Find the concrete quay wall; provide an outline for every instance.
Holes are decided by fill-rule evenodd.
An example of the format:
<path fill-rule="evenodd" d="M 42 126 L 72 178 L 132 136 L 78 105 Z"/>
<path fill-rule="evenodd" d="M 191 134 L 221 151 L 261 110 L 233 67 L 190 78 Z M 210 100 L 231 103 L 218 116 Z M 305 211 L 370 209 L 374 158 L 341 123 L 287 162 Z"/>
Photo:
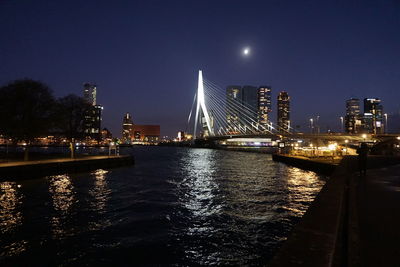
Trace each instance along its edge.
<path fill-rule="evenodd" d="M 26 162 L 13 162 L 0 164 L 0 181 L 22 179 L 40 178 L 44 176 L 61 174 L 82 172 L 89 171 L 101 168 L 105 169 L 134 164 L 134 156 L 124 155 L 122 156 L 94 156 L 85 158 L 73 159 L 60 159 Z"/>
<path fill-rule="evenodd" d="M 315 172 L 329 175 L 333 173 L 338 165 L 330 162 L 324 162 L 315 160 L 311 160 L 307 158 L 277 154 L 273 154 L 272 157 L 274 161 L 282 162 L 292 166 L 308 170 L 315 171 Z"/>

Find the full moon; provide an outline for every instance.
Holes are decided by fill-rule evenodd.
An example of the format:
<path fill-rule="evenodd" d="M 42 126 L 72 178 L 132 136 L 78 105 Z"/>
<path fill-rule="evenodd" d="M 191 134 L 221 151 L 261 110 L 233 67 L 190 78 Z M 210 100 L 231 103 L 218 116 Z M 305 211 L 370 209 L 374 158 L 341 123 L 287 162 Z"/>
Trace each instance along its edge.
<path fill-rule="evenodd" d="M 247 55 L 249 55 L 250 51 L 250 49 L 248 48 L 244 48 L 243 50 L 243 54 L 246 56 Z"/>

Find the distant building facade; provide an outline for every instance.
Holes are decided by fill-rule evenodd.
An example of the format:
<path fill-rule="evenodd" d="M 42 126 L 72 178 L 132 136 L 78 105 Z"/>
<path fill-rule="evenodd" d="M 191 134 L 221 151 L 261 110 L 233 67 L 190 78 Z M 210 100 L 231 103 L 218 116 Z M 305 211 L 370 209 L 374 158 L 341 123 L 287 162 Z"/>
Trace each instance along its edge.
<path fill-rule="evenodd" d="M 122 141 L 127 144 L 131 142 L 131 133 L 133 125 L 133 123 L 131 115 L 127 112 L 124 117 L 123 119 L 122 130 Z"/>
<path fill-rule="evenodd" d="M 101 129 L 102 113 L 103 107 L 100 105 L 94 105 L 96 106 L 92 106 L 87 110 L 85 114 L 84 125 L 84 133 L 86 138 L 89 138 L 100 141 L 101 139 Z"/>
<path fill-rule="evenodd" d="M 272 110 L 271 97 L 271 87 L 269 86 L 260 86 L 258 89 L 258 97 L 257 95 L 258 103 L 258 123 L 263 126 L 267 128 L 268 128 L 270 117 L 269 115 Z"/>
<path fill-rule="evenodd" d="M 364 101 L 364 108 L 363 125 L 366 132 L 374 134 L 381 134 L 384 132 L 383 113 L 383 107 L 381 103 L 381 100 L 377 98 L 365 98 Z"/>
<path fill-rule="evenodd" d="M 242 124 L 245 125 L 256 124 L 258 121 L 258 88 L 254 86 L 248 85 L 242 87 L 242 104 L 243 108 L 242 109 L 243 113 L 241 117 L 242 121 Z"/>
<path fill-rule="evenodd" d="M 361 129 L 360 105 L 360 100 L 357 98 L 351 98 L 346 101 L 346 105 L 345 126 L 345 132 L 354 134 L 358 133 Z"/>
<path fill-rule="evenodd" d="M 101 138 L 103 143 L 110 143 L 112 140 L 112 133 L 107 128 L 103 128 L 103 130 L 101 132 Z"/>
<path fill-rule="evenodd" d="M 84 132 L 85 138 L 93 139 L 99 141 L 101 140 L 101 126 L 103 106 L 97 104 L 97 86 L 92 83 L 85 83 L 83 86 L 83 97 L 90 106 L 90 108 L 86 111 L 84 119 Z"/>
<path fill-rule="evenodd" d="M 242 97 L 242 90 L 241 86 L 233 85 L 226 87 L 226 115 L 228 130 L 230 133 L 234 133 L 238 131 L 239 123 L 239 119 L 241 115 Z"/>
<path fill-rule="evenodd" d="M 269 114 L 271 111 L 271 86 L 263 86 L 257 87 L 250 85 L 240 86 L 234 85 L 226 87 L 226 118 L 228 127 L 230 133 L 235 133 L 252 130 L 244 127 L 257 127 L 257 125 L 268 126 Z"/>
<path fill-rule="evenodd" d="M 360 100 L 356 98 L 351 98 L 346 101 L 345 129 L 347 133 L 355 134 L 360 133 L 381 134 L 385 132 L 385 127 L 383 119 L 383 107 L 380 99 L 376 98 L 365 98 L 363 102 L 364 105 L 363 110 L 361 113 Z"/>
<path fill-rule="evenodd" d="M 83 86 L 83 97 L 86 101 L 88 103 L 94 106 L 98 103 L 96 103 L 97 99 L 97 88 L 96 84 L 92 83 L 84 83 Z"/>
<path fill-rule="evenodd" d="M 278 130 L 281 132 L 290 132 L 290 98 L 287 92 L 283 91 L 281 92 L 280 92 L 277 98 L 277 112 Z"/>
<path fill-rule="evenodd" d="M 132 129 L 133 133 L 134 141 L 138 142 L 151 143 L 157 143 L 159 142 L 160 132 L 160 125 L 140 125 L 134 124 Z"/>
<path fill-rule="evenodd" d="M 144 125 L 134 124 L 131 115 L 128 113 L 126 113 L 123 119 L 122 132 L 122 139 L 125 144 L 142 143 L 146 143 L 155 144 L 160 141 L 160 125 Z"/>

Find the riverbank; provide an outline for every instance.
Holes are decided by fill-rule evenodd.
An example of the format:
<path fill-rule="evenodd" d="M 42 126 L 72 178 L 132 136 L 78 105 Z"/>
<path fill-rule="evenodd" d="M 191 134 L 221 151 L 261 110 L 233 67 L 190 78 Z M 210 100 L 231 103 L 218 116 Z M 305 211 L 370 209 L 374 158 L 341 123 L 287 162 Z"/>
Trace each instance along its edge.
<path fill-rule="evenodd" d="M 399 264 L 398 257 L 397 244 L 393 242 L 394 238 L 400 236 L 400 231 L 397 226 L 400 222 L 400 214 L 397 208 L 397 204 L 400 197 L 398 188 L 399 174 L 399 166 L 387 167 L 389 165 L 400 164 L 400 157 L 385 157 L 373 156 L 368 158 L 368 169 L 379 168 L 372 171 L 368 170 L 366 177 L 359 177 L 357 170 L 357 158 L 353 156 L 345 156 L 341 162 L 287 240 L 269 265 L 273 266 L 393 266 Z M 381 247 L 374 251 L 377 246 Z"/>
<path fill-rule="evenodd" d="M 81 172 L 93 170 L 101 168 L 104 169 L 134 164 L 134 160 L 133 156 L 127 155 L 121 155 L 119 156 L 87 156 L 74 159 L 66 158 L 61 158 L 41 160 L 25 161 L 16 161 L 0 163 L 0 181 L 20 179 L 27 179 L 59 174 Z"/>

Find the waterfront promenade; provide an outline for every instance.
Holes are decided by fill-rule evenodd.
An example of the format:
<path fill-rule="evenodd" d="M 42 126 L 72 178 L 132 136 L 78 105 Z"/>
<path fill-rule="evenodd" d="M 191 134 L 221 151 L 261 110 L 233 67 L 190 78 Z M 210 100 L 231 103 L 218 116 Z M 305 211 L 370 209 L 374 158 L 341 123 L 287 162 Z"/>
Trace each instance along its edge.
<path fill-rule="evenodd" d="M 397 165 L 368 171 L 367 176 L 363 178 L 356 179 L 353 186 L 355 190 L 355 201 L 354 205 L 357 212 L 357 222 L 358 228 L 355 228 L 355 242 L 359 242 L 358 251 L 355 259 L 359 266 L 400 266 L 400 248 L 398 244 L 400 237 L 400 165 Z"/>
<path fill-rule="evenodd" d="M 400 157 L 369 157 L 368 162 L 369 169 L 366 176 L 359 176 L 357 169 L 357 159 L 353 155 L 344 158 L 331 177 L 287 240 L 270 265 L 275 266 L 400 266 L 400 261 L 398 257 L 400 250 L 397 243 L 400 237 L 400 211 L 398 207 L 400 199 Z"/>

